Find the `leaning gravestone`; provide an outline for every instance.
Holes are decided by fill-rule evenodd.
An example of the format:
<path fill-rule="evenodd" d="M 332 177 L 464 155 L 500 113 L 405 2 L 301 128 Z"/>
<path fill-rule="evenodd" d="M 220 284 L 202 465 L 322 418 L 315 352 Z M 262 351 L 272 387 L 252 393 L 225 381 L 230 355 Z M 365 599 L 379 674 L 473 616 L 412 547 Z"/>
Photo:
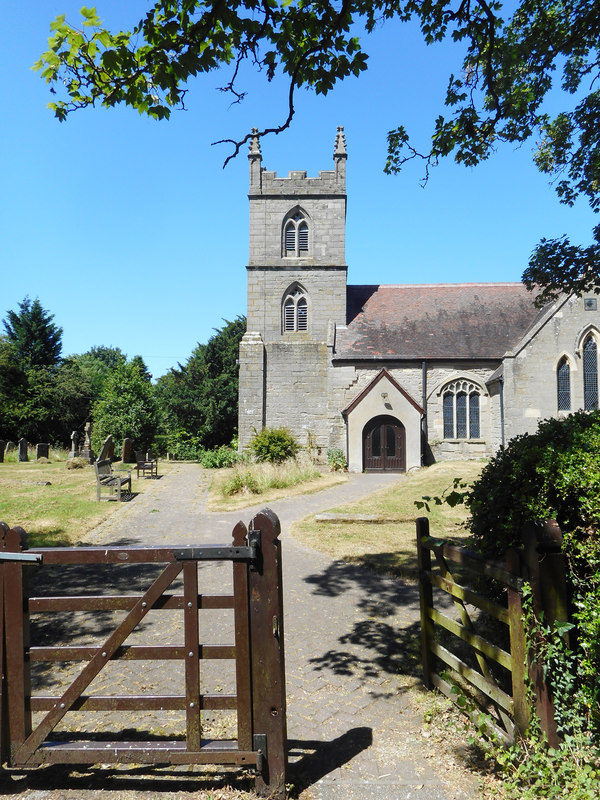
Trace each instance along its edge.
<path fill-rule="evenodd" d="M 18 443 L 18 462 L 24 462 L 28 461 L 28 453 L 27 451 L 28 447 L 28 443 L 26 438 L 21 438 Z"/>
<path fill-rule="evenodd" d="M 122 453 L 122 459 L 123 463 L 131 463 L 135 460 L 133 456 L 133 440 L 129 438 L 125 438 L 123 442 Z"/>
<path fill-rule="evenodd" d="M 44 458 L 48 459 L 49 457 L 50 443 L 38 443 L 36 446 L 36 459 Z"/>
<path fill-rule="evenodd" d="M 112 461 L 114 454 L 114 443 L 112 435 L 108 435 L 104 441 L 99 455 L 97 460 L 100 461 L 108 459 Z"/>
<path fill-rule="evenodd" d="M 4 440 L 0 440 L 0 463 L 2 463 L 4 459 L 4 454 L 6 446 L 6 441 Z"/>

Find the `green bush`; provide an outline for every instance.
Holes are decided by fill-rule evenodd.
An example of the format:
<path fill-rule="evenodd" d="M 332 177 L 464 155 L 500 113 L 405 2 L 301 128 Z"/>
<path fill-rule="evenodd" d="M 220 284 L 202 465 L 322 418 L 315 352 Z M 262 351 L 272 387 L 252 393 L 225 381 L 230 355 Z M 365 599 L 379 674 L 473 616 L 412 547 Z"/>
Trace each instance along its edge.
<path fill-rule="evenodd" d="M 581 411 L 560 420 L 553 419 L 542 422 L 536 433 L 516 437 L 489 462 L 465 500 L 472 514 L 468 524 L 480 551 L 498 557 L 509 547 L 520 546 L 523 527 L 532 522 L 550 518 L 556 519 L 563 533 L 563 549 L 567 563 L 567 575 L 577 633 L 573 638 L 575 649 L 562 651 L 552 643 L 561 640 L 541 619 L 536 631 L 537 655 L 542 658 L 550 685 L 554 688 L 557 716 L 564 730 L 598 735 L 600 731 L 599 705 L 600 701 L 600 570 L 600 411 L 586 412 Z"/>
<path fill-rule="evenodd" d="M 231 467 L 240 460 L 240 454 L 230 446 L 223 445 L 212 450 L 202 450 L 199 454 L 198 458 L 202 466 L 206 468 L 222 468 Z"/>
<path fill-rule="evenodd" d="M 291 433 L 287 428 L 271 428 L 265 427 L 260 432 L 256 433 L 248 444 L 248 448 L 257 462 L 282 463 L 282 462 L 295 457 L 300 448 L 299 445 Z"/>
<path fill-rule="evenodd" d="M 198 461 L 203 450 L 200 439 L 184 430 L 184 428 L 170 434 L 167 439 L 167 451 L 172 454 L 178 460 L 187 460 Z"/>
<path fill-rule="evenodd" d="M 344 451 L 338 448 L 336 448 L 327 450 L 327 462 L 331 471 L 344 471 L 347 467 L 347 460 Z"/>
<path fill-rule="evenodd" d="M 541 423 L 536 433 L 516 437 L 488 463 L 466 500 L 471 513 L 470 530 L 484 552 L 499 555 L 509 547 L 519 544 L 523 525 L 531 521 L 549 518 L 556 519 L 562 530 L 581 544 L 595 538 L 600 524 L 600 412 L 577 412 L 561 420 L 551 419 Z"/>

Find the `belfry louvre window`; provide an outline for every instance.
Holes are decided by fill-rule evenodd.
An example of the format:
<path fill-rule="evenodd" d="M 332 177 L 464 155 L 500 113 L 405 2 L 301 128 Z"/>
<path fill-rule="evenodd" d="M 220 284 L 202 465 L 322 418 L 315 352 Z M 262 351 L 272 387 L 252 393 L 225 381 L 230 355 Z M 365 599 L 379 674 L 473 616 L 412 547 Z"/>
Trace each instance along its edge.
<path fill-rule="evenodd" d="M 557 407 L 558 411 L 570 411 L 571 406 L 570 364 L 565 356 L 560 361 L 557 368 Z"/>
<path fill-rule="evenodd" d="M 306 295 L 298 288 L 286 295 L 283 306 L 283 332 L 300 332 L 308 330 L 308 305 Z"/>
<path fill-rule="evenodd" d="M 589 410 L 598 409 L 598 365 L 597 344 L 595 339 L 590 333 L 585 340 L 583 346 L 583 369 L 584 391 L 584 409 Z"/>
<path fill-rule="evenodd" d="M 287 257 L 299 257 L 308 254 L 309 248 L 309 232 L 308 225 L 302 213 L 298 212 L 285 223 L 284 232 L 284 255 Z"/>
<path fill-rule="evenodd" d="M 445 387 L 442 400 L 443 408 L 443 427 L 445 439 L 475 439 L 480 438 L 480 392 L 477 386 L 467 381 L 457 381 Z"/>

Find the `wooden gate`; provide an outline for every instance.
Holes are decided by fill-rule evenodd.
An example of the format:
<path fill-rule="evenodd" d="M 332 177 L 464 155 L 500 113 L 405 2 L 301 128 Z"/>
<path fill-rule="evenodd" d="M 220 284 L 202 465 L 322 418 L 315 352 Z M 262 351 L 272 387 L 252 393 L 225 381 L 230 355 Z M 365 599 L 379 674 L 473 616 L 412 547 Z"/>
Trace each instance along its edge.
<path fill-rule="evenodd" d="M 237 765 L 256 769 L 256 792 L 270 797 L 285 798 L 286 746 L 286 716 L 281 566 L 278 518 L 267 509 L 253 519 L 248 529 L 242 522 L 234 528 L 232 546 L 170 547 L 83 547 L 28 550 L 25 531 L 0 523 L 0 658 L 3 668 L 0 713 L 0 755 L 2 763 L 21 768 L 53 763 L 74 764 L 112 763 Z M 136 572 L 152 569 L 153 573 L 140 593 L 115 593 L 107 583 L 98 593 L 59 594 L 61 580 L 55 581 L 52 596 L 32 596 L 28 591 L 28 578 L 34 564 L 66 571 L 77 567 L 82 575 L 100 567 L 111 576 L 124 569 Z M 144 712 L 180 711 L 182 732 L 169 738 L 132 736 L 129 741 L 121 741 L 119 723 L 114 741 L 94 734 L 94 724 L 69 736 L 68 715 L 78 711 L 87 712 L 80 717 L 87 722 L 94 712 L 134 712 L 143 723 Z M 174 674 L 174 661 L 181 664 L 182 685 L 179 692 L 156 695 L 134 691 L 127 693 L 94 694 L 91 685 L 111 663 L 138 661 L 163 663 L 164 673 Z M 92 644 L 31 646 L 31 623 L 66 613 L 92 614 L 103 621 L 102 637 Z M 201 669 L 202 659 L 233 659 L 235 664 L 235 694 L 202 692 Z M 201 643 L 199 620 L 207 609 L 229 609 L 233 616 L 234 641 L 228 645 Z M 199 590 L 199 565 L 219 561 L 232 562 L 234 593 L 206 595 Z M 237 711 L 237 739 L 205 739 L 202 734 L 202 712 L 221 709 Z M 163 612 L 176 612 L 182 620 L 182 640 L 171 644 L 160 635 L 159 644 L 140 641 Z M 45 678 L 44 684 L 59 688 L 54 694 L 42 693 L 32 674 L 40 663 L 47 671 L 57 664 L 67 664 L 76 673 L 67 685 Z M 109 632 L 106 621 L 114 612 L 122 612 L 119 622 Z"/>

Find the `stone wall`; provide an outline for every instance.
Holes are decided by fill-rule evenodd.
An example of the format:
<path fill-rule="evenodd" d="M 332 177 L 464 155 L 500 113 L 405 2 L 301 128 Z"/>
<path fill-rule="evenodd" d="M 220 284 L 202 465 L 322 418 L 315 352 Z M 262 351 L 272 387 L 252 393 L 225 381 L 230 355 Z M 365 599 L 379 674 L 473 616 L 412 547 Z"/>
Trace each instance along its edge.
<path fill-rule="evenodd" d="M 571 390 L 571 412 L 583 407 L 583 374 L 581 354 L 581 346 L 586 333 L 592 328 L 600 331 L 600 312 L 585 300 L 597 300 L 593 294 L 582 298 L 573 297 L 555 302 L 553 313 L 547 313 L 530 336 L 526 337 L 505 361 L 504 375 L 505 425 L 507 440 L 522 433 L 535 431 L 540 421 L 547 418 L 560 416 L 557 406 L 557 366 L 562 356 L 567 356 L 570 366 Z M 586 311 L 587 306 L 593 307 Z"/>

